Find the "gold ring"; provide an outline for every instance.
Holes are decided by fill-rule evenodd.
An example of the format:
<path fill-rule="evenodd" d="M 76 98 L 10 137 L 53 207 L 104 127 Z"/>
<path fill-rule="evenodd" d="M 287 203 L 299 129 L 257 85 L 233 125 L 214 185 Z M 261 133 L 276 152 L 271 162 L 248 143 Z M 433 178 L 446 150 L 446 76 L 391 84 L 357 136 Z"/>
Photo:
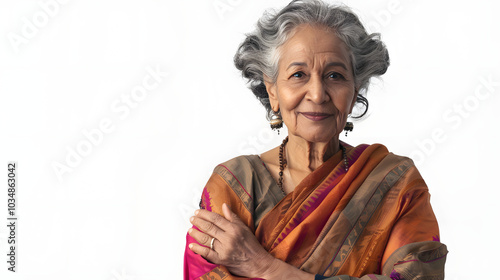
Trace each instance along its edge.
<path fill-rule="evenodd" d="M 211 250 L 214 250 L 214 246 L 213 248 L 215 238 L 212 238 L 210 245 Z"/>

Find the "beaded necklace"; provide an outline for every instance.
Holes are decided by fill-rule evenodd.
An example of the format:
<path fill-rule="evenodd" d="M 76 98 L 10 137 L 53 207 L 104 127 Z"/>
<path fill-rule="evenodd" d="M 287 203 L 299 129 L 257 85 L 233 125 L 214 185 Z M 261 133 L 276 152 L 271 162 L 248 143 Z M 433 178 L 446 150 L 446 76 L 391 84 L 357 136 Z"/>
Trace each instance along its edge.
<path fill-rule="evenodd" d="M 283 156 L 284 147 L 288 141 L 288 135 L 283 141 L 281 145 L 280 144 L 279 154 L 279 158 L 280 168 L 278 185 L 284 194 L 286 194 L 283 188 L 283 171 L 287 164 L 287 161 Z M 348 171 L 349 167 L 349 166 L 346 153 L 346 149 L 339 141 L 339 147 L 342 151 L 343 158 L 344 160 L 344 168 L 346 172 Z"/>

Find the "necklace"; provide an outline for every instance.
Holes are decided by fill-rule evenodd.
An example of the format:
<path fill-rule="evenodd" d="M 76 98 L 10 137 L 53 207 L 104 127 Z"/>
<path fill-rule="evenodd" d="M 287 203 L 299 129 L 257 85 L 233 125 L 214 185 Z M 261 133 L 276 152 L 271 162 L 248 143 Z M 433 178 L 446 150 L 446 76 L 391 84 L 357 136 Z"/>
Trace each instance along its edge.
<path fill-rule="evenodd" d="M 281 145 L 280 144 L 279 154 L 279 158 L 280 168 L 278 185 L 284 194 L 286 194 L 283 188 L 283 171 L 287 164 L 287 161 L 283 156 L 284 147 L 288 141 L 288 135 L 283 141 Z M 349 168 L 349 165 L 346 153 L 346 149 L 339 141 L 339 147 L 342 151 L 342 155 L 344 160 L 344 170 L 347 172 Z"/>

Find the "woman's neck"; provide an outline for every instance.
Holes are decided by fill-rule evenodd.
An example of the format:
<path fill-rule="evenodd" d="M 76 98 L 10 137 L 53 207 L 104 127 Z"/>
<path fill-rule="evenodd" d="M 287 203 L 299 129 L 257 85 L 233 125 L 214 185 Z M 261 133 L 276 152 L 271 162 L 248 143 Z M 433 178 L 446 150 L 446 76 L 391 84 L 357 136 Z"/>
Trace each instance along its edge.
<path fill-rule="evenodd" d="M 308 171 L 311 172 L 319 167 L 339 150 L 339 142 L 338 138 L 334 137 L 328 142 L 310 142 L 298 136 L 293 135 L 289 135 L 285 150 L 287 163 L 287 167 L 294 170 Z"/>

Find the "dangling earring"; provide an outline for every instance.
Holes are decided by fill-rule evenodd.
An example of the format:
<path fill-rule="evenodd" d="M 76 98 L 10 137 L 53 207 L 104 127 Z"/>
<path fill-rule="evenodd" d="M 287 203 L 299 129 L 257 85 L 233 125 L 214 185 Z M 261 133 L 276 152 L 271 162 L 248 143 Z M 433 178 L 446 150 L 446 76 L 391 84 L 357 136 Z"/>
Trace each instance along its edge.
<path fill-rule="evenodd" d="M 353 131 L 353 127 L 354 127 L 352 122 L 346 122 L 346 124 L 344 128 L 344 129 L 346 132 L 345 136 L 347 137 L 348 132 Z"/>
<path fill-rule="evenodd" d="M 282 128 L 283 124 L 283 123 L 280 111 L 278 110 L 277 112 L 273 111 L 273 115 L 271 116 L 270 125 L 273 130 L 278 130 L 278 135 L 280 134 L 280 130 L 278 129 Z"/>

